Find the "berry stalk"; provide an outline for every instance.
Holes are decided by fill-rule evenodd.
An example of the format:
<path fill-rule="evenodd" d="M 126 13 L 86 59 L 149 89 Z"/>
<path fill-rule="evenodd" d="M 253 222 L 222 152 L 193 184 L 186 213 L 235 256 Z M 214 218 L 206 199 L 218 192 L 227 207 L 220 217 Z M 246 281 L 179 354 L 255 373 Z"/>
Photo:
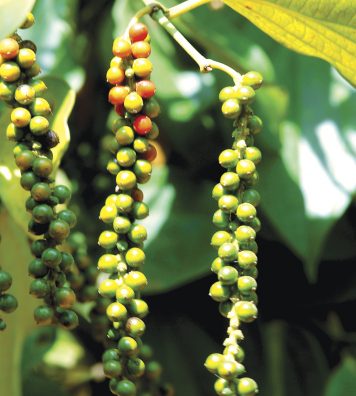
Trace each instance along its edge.
<path fill-rule="evenodd" d="M 8 106 L 12 107 L 11 119 L 6 131 L 7 138 L 17 143 L 13 150 L 16 164 L 21 172 L 20 185 L 31 194 L 26 202 L 26 209 L 32 216 L 27 229 L 35 238 L 31 245 L 31 250 L 35 258 L 30 263 L 28 268 L 30 276 L 34 278 L 30 285 L 30 294 L 37 298 L 44 300 L 44 304 L 35 309 L 34 316 L 38 324 L 59 324 L 66 328 L 74 328 L 78 323 L 78 317 L 72 309 L 76 297 L 67 280 L 67 275 L 75 265 L 72 255 L 63 251 L 63 244 L 70 234 L 70 230 L 76 223 L 76 215 L 68 209 L 59 209 L 59 205 L 65 204 L 70 200 L 71 192 L 65 185 L 56 185 L 53 176 L 53 154 L 51 150 L 59 143 L 58 134 L 50 129 L 51 105 L 42 96 L 47 88 L 44 82 L 36 78 L 41 71 L 36 59 L 37 46 L 31 41 L 22 39 L 17 33 L 0 41 L 0 97 Z M 34 24 L 34 17 L 30 12 L 20 29 L 27 29 Z"/>
<path fill-rule="evenodd" d="M 220 182 L 213 188 L 212 195 L 218 204 L 218 209 L 213 216 L 213 223 L 219 230 L 212 235 L 211 244 L 217 251 L 218 256 L 211 265 L 211 270 L 217 274 L 218 280 L 211 287 L 209 293 L 212 299 L 218 302 L 221 315 L 229 319 L 229 325 L 227 331 L 227 336 L 223 344 L 225 348 L 222 354 L 216 353 L 209 355 L 204 365 L 208 370 L 219 377 L 215 384 L 215 390 L 218 395 L 245 395 L 254 396 L 258 391 L 257 383 L 250 377 L 241 377 L 245 371 L 243 363 L 244 354 L 240 344 L 244 337 L 241 327 L 241 323 L 249 323 L 255 320 L 257 316 L 257 296 L 255 292 L 257 285 L 257 253 L 258 249 L 255 239 L 261 225 L 256 210 L 260 200 L 259 194 L 254 188 L 258 180 L 258 174 L 256 166 L 261 160 L 261 152 L 254 144 L 254 136 L 260 132 L 262 125 L 261 120 L 254 115 L 250 105 L 254 99 L 256 90 L 262 85 L 262 76 L 256 72 L 249 72 L 239 78 L 239 83 L 232 87 L 226 87 L 221 90 L 219 98 L 222 103 L 221 109 L 224 116 L 234 120 L 233 142 L 232 148 L 222 151 L 219 157 L 219 163 L 226 171 L 221 175 Z"/>

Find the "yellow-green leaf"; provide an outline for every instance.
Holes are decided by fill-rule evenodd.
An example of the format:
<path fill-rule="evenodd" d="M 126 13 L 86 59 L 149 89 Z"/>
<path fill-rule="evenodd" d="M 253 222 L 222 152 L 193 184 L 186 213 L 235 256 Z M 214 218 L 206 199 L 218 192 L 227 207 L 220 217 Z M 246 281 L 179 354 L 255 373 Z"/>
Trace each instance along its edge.
<path fill-rule="evenodd" d="M 296 0 L 223 0 L 226 4 L 241 14 L 274 39 L 291 50 L 307 55 L 321 58 L 333 65 L 349 82 L 356 86 L 356 2 L 352 0 L 331 0 L 327 1 L 317 0 L 312 1 Z"/>
<path fill-rule="evenodd" d="M 30 12 L 34 5 L 35 0 L 0 0 L 0 40 L 15 31 L 22 23 L 25 19 L 28 12 Z"/>
<path fill-rule="evenodd" d="M 1 115 L 0 120 L 0 196 L 3 203 L 6 206 L 14 220 L 26 231 L 29 217 L 25 210 L 25 201 L 29 195 L 28 192 L 22 189 L 19 182 L 20 178 L 20 173 L 15 164 L 12 152 L 14 145 L 6 139 L 5 129 L 10 119 L 10 110 L 4 110 Z M 70 139 L 69 129 L 67 124 L 68 118 L 73 107 L 75 99 L 75 94 L 64 80 L 52 77 L 44 77 L 44 81 L 48 88 L 48 90 L 44 96 L 50 102 L 53 109 L 53 115 L 51 118 L 51 128 L 59 135 L 60 143 L 53 150 L 54 158 L 53 156 L 54 167 L 56 171 L 63 156 L 68 147 Z"/>

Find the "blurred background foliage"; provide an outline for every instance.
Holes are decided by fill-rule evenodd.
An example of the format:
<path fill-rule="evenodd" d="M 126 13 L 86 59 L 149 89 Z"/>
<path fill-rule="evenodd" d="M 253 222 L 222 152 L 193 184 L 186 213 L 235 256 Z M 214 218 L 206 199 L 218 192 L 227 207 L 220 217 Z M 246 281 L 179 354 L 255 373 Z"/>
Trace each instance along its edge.
<path fill-rule="evenodd" d="M 206 56 L 228 64 L 240 71 L 257 70 L 265 76 L 265 84 L 258 93 L 254 110 L 264 121 L 264 131 L 256 140 L 264 155 L 260 169 L 261 217 L 264 225 L 259 237 L 259 296 L 260 318 L 256 324 L 245 326 L 248 373 L 259 381 L 261 395 L 286 396 L 349 396 L 356 393 L 356 323 L 354 316 L 356 305 L 356 232 L 351 220 L 355 218 L 356 164 L 355 90 L 324 61 L 295 54 L 278 44 L 229 8 L 215 1 L 213 6 L 202 7 L 176 20 L 176 25 Z M 214 253 L 209 244 L 213 228 L 210 219 L 215 207 L 210 191 L 221 173 L 217 160 L 219 152 L 231 144 L 232 124 L 221 116 L 217 97 L 220 89 L 232 83 L 222 73 L 200 74 L 195 65 L 157 24 L 147 18 L 152 40 L 153 78 L 162 110 L 158 121 L 161 133 L 158 143 L 159 154 L 151 181 L 144 190 L 152 213 L 147 223 L 149 234 L 146 271 L 150 282 L 147 298 L 151 308 L 147 337 L 165 367 L 165 377 L 175 385 L 178 396 L 213 395 L 211 375 L 203 368 L 204 357 L 221 348 L 226 323 L 207 294 L 214 277 L 209 272 Z M 121 32 L 142 2 L 129 0 L 37 0 L 35 7 L 36 25 L 24 34 L 38 45 L 38 57 L 58 110 L 54 120 L 65 137 L 67 120 L 76 91 L 77 97 L 69 122 L 72 143 L 62 161 L 59 177 L 71 183 L 74 190 L 72 206 L 79 216 L 78 229 L 86 234 L 94 258 L 98 256 L 96 241 L 101 229 L 98 214 L 106 196 L 114 191 L 114 179 L 105 171 L 112 136 L 105 73 L 110 61 L 112 38 Z M 71 396 L 110 395 L 98 365 L 102 351 L 101 346 L 93 339 L 84 315 L 80 328 L 72 334 L 53 329 L 35 329 L 32 320 L 33 299 L 28 297 L 27 265 L 30 255 L 26 240 L 26 218 L 22 214 L 23 194 L 16 186 L 16 173 L 11 156 L 11 144 L 4 142 L 7 112 L 1 107 L 0 194 L 3 205 L 0 218 L 2 241 L 0 248 L 0 263 L 14 274 L 14 293 L 19 296 L 20 308 L 8 318 L 9 330 L 0 337 L 0 385 L 11 396 L 26 396 Z M 78 306 L 79 313 L 88 309 Z M 168 6 L 176 2 L 163 1 Z"/>

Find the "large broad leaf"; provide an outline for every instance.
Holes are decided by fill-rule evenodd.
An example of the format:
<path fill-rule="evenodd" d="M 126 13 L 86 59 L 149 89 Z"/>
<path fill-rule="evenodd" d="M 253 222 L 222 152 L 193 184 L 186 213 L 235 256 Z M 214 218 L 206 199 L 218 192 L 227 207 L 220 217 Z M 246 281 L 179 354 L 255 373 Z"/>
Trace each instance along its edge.
<path fill-rule="evenodd" d="M 17 1 L 9 0 L 0 0 L 0 39 L 5 37 L 12 33 L 22 24 L 25 19 L 28 12 L 30 12 L 36 0 L 15 0 Z"/>
<path fill-rule="evenodd" d="M 349 91 L 346 85 L 334 80 L 330 72 L 328 65 L 290 53 L 288 61 L 284 55 L 276 58 L 281 61 L 293 62 L 294 77 L 292 82 L 288 73 L 281 73 L 281 83 L 289 84 L 290 92 L 294 93 L 290 98 L 290 104 L 278 115 L 277 110 L 283 108 L 277 104 L 278 95 L 274 88 L 267 87 L 261 90 L 256 106 L 259 114 L 266 121 L 265 136 L 257 137 L 257 144 L 267 151 L 261 170 L 260 190 L 262 194 L 262 208 L 272 223 L 291 248 L 304 262 L 306 272 L 310 279 L 315 280 L 317 273 L 317 266 L 321 255 L 327 256 L 327 251 L 323 254 L 324 243 L 332 227 L 346 210 L 356 189 L 356 182 L 354 176 L 356 169 L 355 153 L 351 143 L 356 132 L 351 123 L 350 114 L 346 109 L 355 105 L 355 94 Z M 335 89 L 335 84 L 341 84 L 346 90 L 341 96 Z"/>
<path fill-rule="evenodd" d="M 25 210 L 25 202 L 29 193 L 22 189 L 19 183 L 20 173 L 15 164 L 12 152 L 14 144 L 6 140 L 5 131 L 10 118 L 10 110 L 6 110 L 1 113 L 0 123 L 0 195 L 3 202 L 16 222 L 26 231 L 29 218 Z M 61 159 L 68 147 L 70 139 L 70 134 L 67 122 L 75 101 L 75 94 L 64 81 L 57 78 L 47 77 L 43 79 L 49 89 L 44 96 L 50 102 L 53 109 L 53 115 L 51 119 L 51 128 L 59 135 L 60 141 L 59 145 L 53 149 L 55 170 L 58 168 Z"/>
<path fill-rule="evenodd" d="M 351 395 L 355 393 L 356 385 L 356 363 L 355 358 L 347 356 L 338 367 L 330 378 L 323 396 L 347 396 Z"/>
<path fill-rule="evenodd" d="M 27 334 L 35 325 L 33 317 L 33 309 L 39 303 L 35 299 L 29 296 L 29 286 L 30 280 L 27 269 L 28 264 L 32 258 L 29 247 L 26 235 L 13 221 L 8 212 L 3 210 L 0 214 L 0 229 L 2 240 L 0 244 L 0 252 L 1 266 L 12 274 L 13 278 L 13 284 L 9 292 L 17 297 L 19 305 L 16 311 L 8 315 L 4 316 L 8 327 L 4 332 L 0 334 L 0 375 L 1 393 L 5 395 L 20 396 L 21 382 L 21 375 L 20 358 L 23 341 Z"/>
<path fill-rule="evenodd" d="M 148 293 L 156 293 L 169 290 L 200 277 L 209 271 L 210 262 L 214 252 L 209 245 L 209 237 L 213 231 L 210 220 L 210 215 L 213 211 L 214 202 L 211 198 L 211 186 L 207 183 L 202 183 L 200 186 L 188 181 L 183 173 L 176 170 L 170 173 L 165 166 L 153 168 L 153 178 L 144 188 L 145 196 L 150 208 L 150 216 L 143 222 L 147 227 L 149 236 L 147 246 L 147 262 L 145 270 L 149 280 Z M 199 195 L 192 199 L 191 195 L 199 191 Z"/>
<path fill-rule="evenodd" d="M 356 85 L 355 71 L 356 67 L 356 27 L 354 17 L 356 13 L 356 3 L 351 0 L 331 0 L 327 2 L 319 0 L 306 2 L 301 0 L 252 0 L 224 0 L 225 3 L 247 18 L 258 27 L 273 38 L 288 48 L 303 54 L 321 58 L 332 64 L 342 75 L 354 85 Z"/>
<path fill-rule="evenodd" d="M 71 87 L 77 91 L 81 88 L 84 82 L 85 74 L 84 69 L 80 66 L 85 58 L 85 51 L 86 41 L 83 35 L 78 35 L 75 30 L 76 26 L 76 20 L 78 9 L 78 0 L 64 0 L 60 1 L 52 0 L 37 1 L 33 11 L 36 19 L 36 23 L 32 28 L 22 32 L 22 36 L 35 42 L 38 49 L 37 55 L 37 59 L 44 73 L 53 76 L 65 79 Z"/>

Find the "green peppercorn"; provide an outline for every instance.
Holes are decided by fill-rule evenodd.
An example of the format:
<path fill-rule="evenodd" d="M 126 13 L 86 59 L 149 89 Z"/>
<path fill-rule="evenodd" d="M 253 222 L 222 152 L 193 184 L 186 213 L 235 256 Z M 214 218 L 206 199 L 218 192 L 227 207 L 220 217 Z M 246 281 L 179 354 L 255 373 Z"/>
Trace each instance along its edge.
<path fill-rule="evenodd" d="M 147 285 L 147 279 L 145 275 L 142 272 L 138 271 L 130 271 L 129 273 L 125 274 L 124 279 L 125 284 L 132 288 L 132 289 L 136 291 L 139 290 L 143 290 Z"/>
<path fill-rule="evenodd" d="M 214 233 L 211 240 L 211 244 L 214 248 L 218 248 L 222 245 L 227 242 L 230 242 L 232 239 L 232 235 L 229 233 L 225 231 L 218 231 Z"/>
<path fill-rule="evenodd" d="M 51 268 L 55 268 L 60 264 L 62 260 L 62 256 L 61 252 L 54 248 L 48 248 L 43 251 L 43 252 L 41 256 L 42 261 L 47 267 Z"/>
<path fill-rule="evenodd" d="M 236 166 L 236 171 L 240 178 L 245 179 L 249 179 L 254 173 L 256 169 L 255 164 L 251 161 L 247 159 L 239 160 Z"/>
<path fill-rule="evenodd" d="M 139 358 L 129 358 L 127 362 L 127 371 L 130 378 L 138 378 L 142 376 L 145 372 L 145 363 Z"/>
<path fill-rule="evenodd" d="M 116 216 L 113 222 L 113 227 L 116 233 L 117 232 L 119 234 L 124 234 L 128 233 L 132 225 L 130 220 L 128 217 L 124 216 Z"/>
<path fill-rule="evenodd" d="M 43 261 L 37 258 L 36 258 L 29 263 L 28 272 L 29 270 L 29 275 L 35 278 L 41 278 L 47 275 L 48 271 L 48 267 L 43 263 Z"/>
<path fill-rule="evenodd" d="M 133 198 L 130 195 L 126 194 L 120 194 L 116 196 L 115 204 L 117 209 L 119 213 L 129 213 L 132 209 L 134 202 Z"/>
<path fill-rule="evenodd" d="M 124 125 L 125 126 L 121 126 L 116 132 L 115 137 L 117 141 L 120 145 L 125 146 L 130 145 L 134 140 L 135 135 L 133 130 L 131 127 Z"/>
<path fill-rule="evenodd" d="M 116 206 L 112 205 L 105 205 L 101 210 L 100 212 L 99 219 L 103 221 L 105 223 L 112 223 L 117 215 L 117 210 Z"/>
<path fill-rule="evenodd" d="M 50 290 L 50 286 L 47 280 L 45 279 L 34 279 L 31 283 L 29 292 L 31 294 L 37 298 L 42 298 L 49 294 Z"/>
<path fill-rule="evenodd" d="M 58 318 L 59 324 L 66 329 L 71 330 L 78 326 L 79 322 L 78 316 L 77 315 L 74 311 L 67 309 L 60 311 Z"/>
<path fill-rule="evenodd" d="M 222 268 L 227 264 L 219 257 L 218 257 L 216 258 L 215 258 L 211 265 L 211 271 L 217 274 L 220 270 Z"/>
<path fill-rule="evenodd" d="M 147 363 L 146 368 L 146 375 L 149 379 L 153 380 L 157 380 L 161 375 L 162 371 L 162 366 L 156 361 L 151 361 Z"/>
<path fill-rule="evenodd" d="M 134 268 L 138 268 L 144 264 L 145 258 L 145 254 L 143 250 L 139 248 L 135 247 L 129 249 L 126 254 L 125 257 L 126 261 L 129 266 Z"/>
<path fill-rule="evenodd" d="M 34 88 L 29 85 L 25 84 L 22 84 L 16 88 L 15 95 L 14 93 L 15 100 L 19 103 L 23 105 L 28 105 L 34 101 L 36 93 Z"/>
<path fill-rule="evenodd" d="M 235 87 L 232 87 L 228 86 L 230 87 L 225 87 L 220 91 L 219 96 L 219 100 L 222 102 L 224 102 L 228 100 L 229 99 L 236 99 L 236 91 Z"/>
<path fill-rule="evenodd" d="M 223 102 L 221 109 L 222 112 L 224 116 L 230 119 L 237 118 L 240 113 L 242 108 L 237 99 L 227 99 L 227 100 Z"/>
<path fill-rule="evenodd" d="M 17 63 L 8 61 L 9 62 L 4 62 L 0 67 L 0 77 L 6 82 L 13 82 L 17 81 L 20 77 L 21 73 L 21 71 Z"/>
<path fill-rule="evenodd" d="M 107 249 L 113 249 L 118 241 L 118 236 L 115 232 L 111 231 L 103 231 L 100 235 L 99 237 L 98 244 L 104 248 Z"/>
<path fill-rule="evenodd" d="M 256 290 L 257 286 L 257 282 L 256 281 L 253 277 L 247 276 L 240 276 L 238 280 L 238 288 L 241 293 L 246 294 Z"/>
<path fill-rule="evenodd" d="M 132 148 L 126 147 L 122 147 L 124 148 L 119 149 L 116 155 L 116 159 L 117 159 L 119 165 L 123 167 L 130 167 L 135 163 L 136 159 L 136 152 Z"/>
<path fill-rule="evenodd" d="M 35 156 L 32 151 L 28 150 L 25 150 L 15 156 L 15 160 L 16 164 L 19 168 L 21 171 L 25 171 L 31 168 L 34 162 L 35 158 Z"/>
<path fill-rule="evenodd" d="M 243 225 L 243 226 L 238 227 L 236 231 L 235 230 L 235 235 L 239 243 L 240 242 L 246 242 L 253 241 L 256 236 L 256 234 L 255 230 L 251 227 Z"/>
<path fill-rule="evenodd" d="M 56 219 L 58 220 L 53 220 L 50 224 L 49 228 L 49 232 L 48 230 L 50 236 L 57 241 L 62 241 L 66 239 L 69 236 L 70 230 L 68 223 L 60 219 Z"/>
<path fill-rule="evenodd" d="M 116 291 L 116 298 L 118 302 L 125 305 L 132 301 L 134 299 L 135 295 L 135 294 L 134 290 L 130 287 L 126 285 L 123 284 L 118 287 Z"/>
<path fill-rule="evenodd" d="M 122 366 L 120 362 L 116 360 L 108 360 L 104 362 L 103 367 L 104 372 L 106 377 L 111 378 L 119 377 L 121 375 L 123 368 L 122 370 Z"/>
<path fill-rule="evenodd" d="M 11 275 L 7 272 L 6 271 L 0 270 L 0 292 L 2 292 L 6 291 L 11 287 L 12 283 L 12 279 Z"/>
<path fill-rule="evenodd" d="M 238 279 L 238 272 L 235 267 L 229 266 L 224 266 L 218 273 L 218 278 L 220 282 L 224 285 L 230 285 L 235 284 Z"/>
<path fill-rule="evenodd" d="M 134 202 L 133 209 L 133 214 L 135 218 L 141 220 L 141 219 L 145 219 L 149 214 L 149 209 L 148 205 L 143 202 Z"/>
<path fill-rule="evenodd" d="M 31 114 L 26 108 L 20 107 L 16 107 L 18 108 L 13 109 L 10 116 L 11 120 L 11 122 L 17 127 L 21 127 L 19 128 L 25 127 L 30 124 L 31 118 Z"/>
<path fill-rule="evenodd" d="M 230 195 L 226 194 L 227 195 L 223 195 L 218 201 L 218 205 L 221 210 L 228 213 L 232 213 L 235 212 L 238 206 L 239 202 L 237 197 L 233 195 L 229 194 Z"/>
<path fill-rule="evenodd" d="M 115 297 L 116 293 L 116 289 L 117 290 L 119 286 L 117 282 L 115 280 L 111 279 L 104 279 L 100 284 L 98 290 L 100 295 L 104 297 L 111 298 Z"/>
<path fill-rule="evenodd" d="M 217 373 L 217 369 L 218 367 L 224 359 L 224 357 L 222 354 L 214 353 L 210 355 L 209 355 L 206 360 L 204 364 L 207 369 L 212 373 L 215 374 Z"/>
<path fill-rule="evenodd" d="M 0 297 L 0 310 L 2 310 L 3 312 L 10 313 L 17 309 L 18 304 L 17 299 L 11 294 L 6 293 L 8 294 L 1 294 Z"/>
<path fill-rule="evenodd" d="M 230 381 L 226 380 L 222 378 L 219 378 L 219 379 L 215 381 L 214 388 L 216 393 L 220 396 L 234 396 L 237 394 L 235 385 Z"/>
<path fill-rule="evenodd" d="M 72 228 L 76 225 L 77 221 L 77 218 L 74 212 L 68 209 L 64 209 L 58 213 L 58 219 L 65 221 L 69 226 L 71 228 Z"/>
<path fill-rule="evenodd" d="M 252 302 L 248 301 L 240 301 L 235 304 L 235 311 L 239 319 L 243 322 L 247 322 L 247 323 L 251 322 L 255 320 L 257 316 L 257 309 L 256 305 Z"/>
<path fill-rule="evenodd" d="M 11 101 L 13 100 L 16 88 L 16 84 L 8 83 L 4 81 L 0 81 L 0 99 L 6 101 Z"/>
<path fill-rule="evenodd" d="M 238 251 L 238 245 L 235 241 L 234 243 L 225 242 L 219 247 L 218 252 L 219 257 L 223 260 L 229 262 L 234 261 L 237 259 Z"/>
<path fill-rule="evenodd" d="M 61 270 L 65 273 L 70 273 L 72 270 L 74 263 L 74 259 L 72 255 L 72 254 L 66 252 L 62 252 L 62 259 L 60 265 Z"/>
<path fill-rule="evenodd" d="M 109 348 L 104 352 L 102 356 L 102 360 L 104 363 L 108 361 L 119 361 L 120 357 L 120 355 L 118 349 L 114 348 Z"/>
<path fill-rule="evenodd" d="M 36 158 L 33 163 L 33 170 L 36 175 L 40 177 L 45 178 L 49 176 L 52 173 L 53 169 L 53 164 L 51 160 L 47 158 Z"/>
<path fill-rule="evenodd" d="M 217 372 L 218 376 L 227 380 L 231 380 L 237 376 L 239 372 L 239 366 L 237 362 L 233 360 L 229 361 L 227 360 L 223 360 L 219 365 L 217 369 Z"/>
<path fill-rule="evenodd" d="M 240 179 L 238 175 L 234 172 L 226 172 L 221 176 L 220 180 L 220 184 L 228 191 L 233 191 L 237 189 L 239 185 L 240 181 Z"/>
<path fill-rule="evenodd" d="M 238 154 L 235 150 L 229 149 L 225 149 L 219 156 L 219 162 L 221 166 L 227 169 L 235 167 L 238 161 Z"/>
<path fill-rule="evenodd" d="M 139 224 L 133 224 L 130 229 L 128 233 L 128 238 L 134 243 L 140 244 L 140 243 L 144 242 L 147 238 L 147 231 L 145 227 L 143 225 Z"/>
<path fill-rule="evenodd" d="M 239 205 L 236 211 L 236 216 L 237 214 L 238 219 L 244 222 L 248 222 L 252 221 L 255 217 L 257 213 L 255 207 L 249 203 L 243 203 Z"/>
<path fill-rule="evenodd" d="M 49 223 L 53 218 L 54 214 L 53 209 L 48 205 L 44 204 L 40 204 L 33 208 L 32 214 L 34 219 L 37 223 L 44 224 Z"/>
<path fill-rule="evenodd" d="M 262 154 L 260 150 L 256 147 L 247 147 L 245 151 L 245 159 L 247 159 L 251 161 L 256 165 L 260 163 L 262 158 Z"/>
<path fill-rule="evenodd" d="M 58 185 L 56 186 L 55 186 L 53 191 L 53 195 L 58 198 L 59 202 L 60 203 L 62 204 L 67 202 L 70 198 L 71 197 L 71 193 L 70 189 L 66 186 L 62 185 Z"/>
<path fill-rule="evenodd" d="M 129 190 L 130 190 L 135 187 L 137 182 L 136 175 L 132 171 L 126 170 L 125 171 L 121 171 L 117 174 L 116 178 L 116 182 L 119 188 L 124 191 Z"/>
<path fill-rule="evenodd" d="M 261 132 L 263 124 L 261 119 L 258 116 L 254 115 L 248 119 L 247 126 L 252 134 L 255 135 Z"/>
<path fill-rule="evenodd" d="M 126 320 L 127 316 L 127 311 L 126 307 L 122 304 L 118 302 L 115 302 L 110 304 L 107 308 L 106 313 L 109 319 L 114 322 L 118 322 Z"/>
<path fill-rule="evenodd" d="M 41 182 L 37 182 L 39 183 L 34 184 L 31 189 L 31 195 L 36 201 L 41 202 L 45 201 L 50 197 L 51 193 L 51 189 L 47 183 Z"/>
<path fill-rule="evenodd" d="M 34 311 L 34 318 L 37 324 L 43 325 L 47 325 L 52 323 L 54 319 L 54 309 L 47 305 L 42 305 L 37 307 L 36 307 Z"/>
<path fill-rule="evenodd" d="M 124 336 L 119 340 L 118 347 L 119 352 L 127 356 L 132 356 L 137 354 L 138 352 L 138 346 L 137 342 L 134 338 L 126 336 Z"/>
<path fill-rule="evenodd" d="M 213 223 L 217 228 L 224 229 L 228 228 L 230 219 L 229 216 L 230 215 L 220 209 L 216 211 L 215 210 L 212 221 Z"/>
<path fill-rule="evenodd" d="M 241 81 L 243 85 L 250 86 L 255 89 L 257 89 L 262 85 L 263 79 L 262 75 L 258 72 L 256 71 L 250 71 L 245 74 L 242 77 Z"/>
<path fill-rule="evenodd" d="M 46 99 L 39 97 L 34 99 L 32 103 L 30 104 L 29 108 L 31 112 L 34 116 L 46 116 L 50 115 L 52 111 L 50 105 Z M 35 88 L 31 88 L 35 91 L 36 93 Z"/>
<path fill-rule="evenodd" d="M 118 382 L 114 390 L 116 395 L 125 396 L 135 396 L 136 394 L 136 387 L 134 383 L 128 380 L 120 380 L 122 381 Z"/>
<path fill-rule="evenodd" d="M 254 267 L 257 263 L 257 257 L 255 253 L 251 251 L 245 250 L 240 250 L 238 254 L 238 263 L 240 267 L 244 269 L 248 269 Z"/>
<path fill-rule="evenodd" d="M 230 289 L 226 286 L 224 285 L 220 282 L 216 282 L 210 287 L 209 294 L 209 295 L 214 301 L 221 302 L 228 300 L 230 296 Z"/>
<path fill-rule="evenodd" d="M 260 202 L 260 194 L 254 189 L 249 188 L 251 189 L 246 189 L 243 193 L 242 198 L 242 202 L 246 203 L 250 203 L 252 205 L 256 207 Z"/>
<path fill-rule="evenodd" d="M 256 383 L 253 379 L 246 377 L 238 379 L 237 389 L 238 391 L 241 396 L 255 396 L 258 392 L 258 387 Z"/>
<path fill-rule="evenodd" d="M 104 272 L 111 273 L 116 272 L 119 261 L 117 256 L 112 254 L 104 254 L 99 258 L 98 263 L 98 269 Z"/>
<path fill-rule="evenodd" d="M 62 308 L 71 308 L 74 304 L 76 301 L 76 296 L 72 289 L 68 287 L 61 287 L 56 289 L 55 294 L 55 298 L 57 305 L 61 307 Z"/>
<path fill-rule="evenodd" d="M 228 301 L 220 302 L 219 305 L 219 313 L 223 316 L 227 318 L 228 318 L 229 314 L 231 311 L 233 307 L 233 303 L 229 300 Z"/>
<path fill-rule="evenodd" d="M 129 311 L 131 315 L 133 315 L 142 319 L 143 318 L 149 313 L 148 305 L 147 304 L 144 300 L 138 299 L 134 299 L 127 304 L 128 311 Z M 135 288 L 131 286 L 132 289 L 135 290 Z"/>
<path fill-rule="evenodd" d="M 138 183 L 144 184 L 145 183 L 149 180 L 152 172 L 152 166 L 150 162 L 146 160 L 138 159 L 134 165 L 133 169 L 136 175 Z"/>

